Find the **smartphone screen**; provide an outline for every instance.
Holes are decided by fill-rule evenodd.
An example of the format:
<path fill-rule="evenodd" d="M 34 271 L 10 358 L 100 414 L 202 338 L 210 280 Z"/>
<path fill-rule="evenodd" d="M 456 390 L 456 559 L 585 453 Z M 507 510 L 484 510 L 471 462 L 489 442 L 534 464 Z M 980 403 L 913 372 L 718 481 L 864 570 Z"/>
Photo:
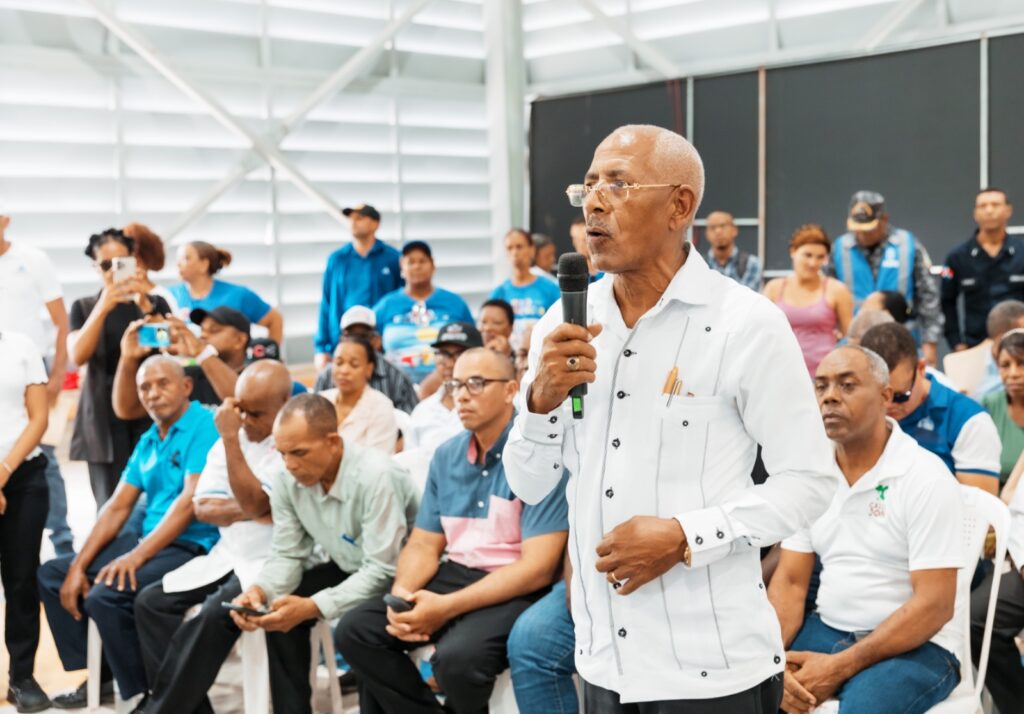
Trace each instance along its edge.
<path fill-rule="evenodd" d="M 170 326 L 166 323 L 148 323 L 139 327 L 138 336 L 139 345 L 146 348 L 159 349 L 169 347 L 171 343 Z"/>

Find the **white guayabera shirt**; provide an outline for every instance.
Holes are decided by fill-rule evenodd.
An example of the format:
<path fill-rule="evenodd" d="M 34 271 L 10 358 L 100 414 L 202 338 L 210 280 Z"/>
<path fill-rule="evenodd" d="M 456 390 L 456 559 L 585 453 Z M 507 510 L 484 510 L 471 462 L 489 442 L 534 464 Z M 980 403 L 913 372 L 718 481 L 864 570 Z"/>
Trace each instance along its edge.
<path fill-rule="evenodd" d="M 519 413 L 504 452 L 508 481 L 521 500 L 534 504 L 558 483 L 562 463 L 573 475 L 567 489 L 571 529 L 569 547 L 573 567 L 572 602 L 578 671 L 587 682 L 618 692 L 624 702 L 720 697 L 743 691 L 782 671 L 785 655 L 778 622 L 761 578 L 759 550 L 811 524 L 829 505 L 839 477 L 800 350 L 784 314 L 764 297 L 709 269 L 696 250 L 692 250 L 660 299 L 630 330 L 623 322 L 608 276 L 589 287 L 588 319 L 605 327 L 594 343 L 597 353 L 596 382 L 589 385 L 583 420 L 573 420 L 568 402 L 550 414 L 530 414 L 525 404 L 545 336 L 563 320 L 559 304 L 552 307 L 535 328 Z M 678 519 L 689 541 L 691 565 L 680 564 L 628 596 L 620 596 L 595 568 L 596 546 L 604 535 L 636 514 Z M 754 486 L 750 477 L 758 443 L 770 478 L 765 485 Z M 683 385 L 671 400 L 662 390 L 674 366 Z"/>

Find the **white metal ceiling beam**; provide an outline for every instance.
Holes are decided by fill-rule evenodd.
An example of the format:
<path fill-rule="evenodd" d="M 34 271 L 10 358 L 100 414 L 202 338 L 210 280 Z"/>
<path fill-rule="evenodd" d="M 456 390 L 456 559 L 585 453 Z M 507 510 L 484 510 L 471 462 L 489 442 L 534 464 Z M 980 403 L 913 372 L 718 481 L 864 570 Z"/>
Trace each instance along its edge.
<path fill-rule="evenodd" d="M 590 14 L 610 31 L 619 36 L 627 46 L 631 50 L 648 65 L 656 70 L 666 79 L 675 79 L 684 75 L 669 57 L 655 47 L 637 37 L 625 23 L 606 14 L 597 4 L 594 0 L 577 0 Z"/>
<path fill-rule="evenodd" d="M 303 192 L 341 222 L 343 221 L 339 208 L 332 199 L 309 182 L 276 147 L 268 143 L 237 120 L 216 99 L 194 85 L 165 60 L 139 35 L 108 10 L 99 0 L 81 0 L 94 11 L 97 19 L 179 90 L 206 108 L 213 118 L 230 131 L 249 143 L 260 155 L 294 183 Z"/>
<path fill-rule="evenodd" d="M 902 0 L 892 8 L 866 33 L 858 44 L 865 52 L 871 52 L 881 45 L 910 15 L 928 0 Z"/>
<path fill-rule="evenodd" d="M 194 85 L 164 59 L 139 35 L 107 9 L 100 0 L 82 0 L 93 12 L 98 20 L 178 89 L 207 109 L 211 116 L 233 133 L 247 141 L 256 155 L 260 156 L 289 179 L 302 191 L 337 221 L 345 223 L 339 208 L 333 200 L 309 181 L 279 150 L 280 140 L 323 100 L 330 96 L 344 84 L 352 81 L 367 64 L 374 59 L 384 44 L 430 0 L 416 0 L 392 23 L 374 40 L 380 40 L 361 49 L 319 87 L 275 130 L 269 140 L 256 134 L 237 120 L 214 98 Z M 200 215 L 218 198 L 243 179 L 259 163 L 253 161 L 253 156 L 247 155 L 235 169 L 174 225 L 174 232 L 165 235 L 169 239 Z"/>
<path fill-rule="evenodd" d="M 364 47 L 351 57 L 316 88 L 285 118 L 265 137 L 279 148 L 284 140 L 315 108 L 361 76 L 366 67 L 375 61 L 387 43 L 421 11 L 431 0 L 416 0 L 410 4 Z M 182 214 L 171 228 L 165 231 L 165 237 L 170 240 L 201 217 L 218 199 L 244 180 L 245 176 L 261 164 L 255 151 L 250 150 L 223 180 L 212 186 L 189 210 Z M 336 220 L 343 220 L 335 207 L 329 211 Z"/>

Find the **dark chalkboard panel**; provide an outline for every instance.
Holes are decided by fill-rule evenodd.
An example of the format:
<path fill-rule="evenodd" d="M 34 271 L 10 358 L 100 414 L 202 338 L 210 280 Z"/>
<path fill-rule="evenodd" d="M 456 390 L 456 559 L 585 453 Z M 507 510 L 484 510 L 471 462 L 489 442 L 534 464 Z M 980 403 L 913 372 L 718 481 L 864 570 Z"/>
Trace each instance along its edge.
<path fill-rule="evenodd" d="M 685 129 L 685 82 L 672 81 L 604 92 L 595 92 L 551 99 L 540 99 L 532 103 L 530 125 L 530 229 L 550 235 L 556 242 L 560 252 L 571 249 L 568 232 L 572 220 L 580 214 L 580 210 L 569 205 L 564 192 L 567 185 L 582 181 L 597 145 L 618 126 L 634 123 L 659 125 L 683 133 Z"/>
<path fill-rule="evenodd" d="M 886 196 L 893 223 L 913 231 L 924 242 L 935 262 L 941 262 L 952 245 L 965 239 L 973 227 L 971 209 L 979 178 L 979 43 L 972 42 L 850 60 L 769 70 L 767 80 L 767 239 L 769 268 L 789 268 L 787 238 L 795 227 L 808 221 L 823 224 L 832 236 L 843 232 L 850 193 L 863 188 L 878 190 Z"/>
<path fill-rule="evenodd" d="M 705 194 L 699 214 L 702 218 L 714 210 L 725 210 L 737 217 L 753 218 L 757 217 L 757 128 L 758 90 L 756 73 L 740 74 L 696 79 L 694 83 L 694 144 L 700 153 L 705 166 L 706 178 Z M 756 253 L 756 234 L 753 249 Z"/>
<path fill-rule="evenodd" d="M 1024 225 L 1024 34 L 993 38 L 989 41 L 989 183 L 1007 191 L 1016 208 L 1016 214 L 1012 220 L 1013 224 Z"/>

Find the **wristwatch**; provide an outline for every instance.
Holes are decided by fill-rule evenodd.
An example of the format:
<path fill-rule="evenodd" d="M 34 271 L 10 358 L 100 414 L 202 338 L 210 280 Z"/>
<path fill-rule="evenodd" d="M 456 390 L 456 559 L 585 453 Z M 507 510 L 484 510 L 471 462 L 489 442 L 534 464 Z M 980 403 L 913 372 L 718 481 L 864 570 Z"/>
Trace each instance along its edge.
<path fill-rule="evenodd" d="M 199 354 L 195 358 L 197 364 L 202 365 L 204 361 L 212 357 L 219 356 L 219 352 L 213 345 L 207 344 Z"/>

